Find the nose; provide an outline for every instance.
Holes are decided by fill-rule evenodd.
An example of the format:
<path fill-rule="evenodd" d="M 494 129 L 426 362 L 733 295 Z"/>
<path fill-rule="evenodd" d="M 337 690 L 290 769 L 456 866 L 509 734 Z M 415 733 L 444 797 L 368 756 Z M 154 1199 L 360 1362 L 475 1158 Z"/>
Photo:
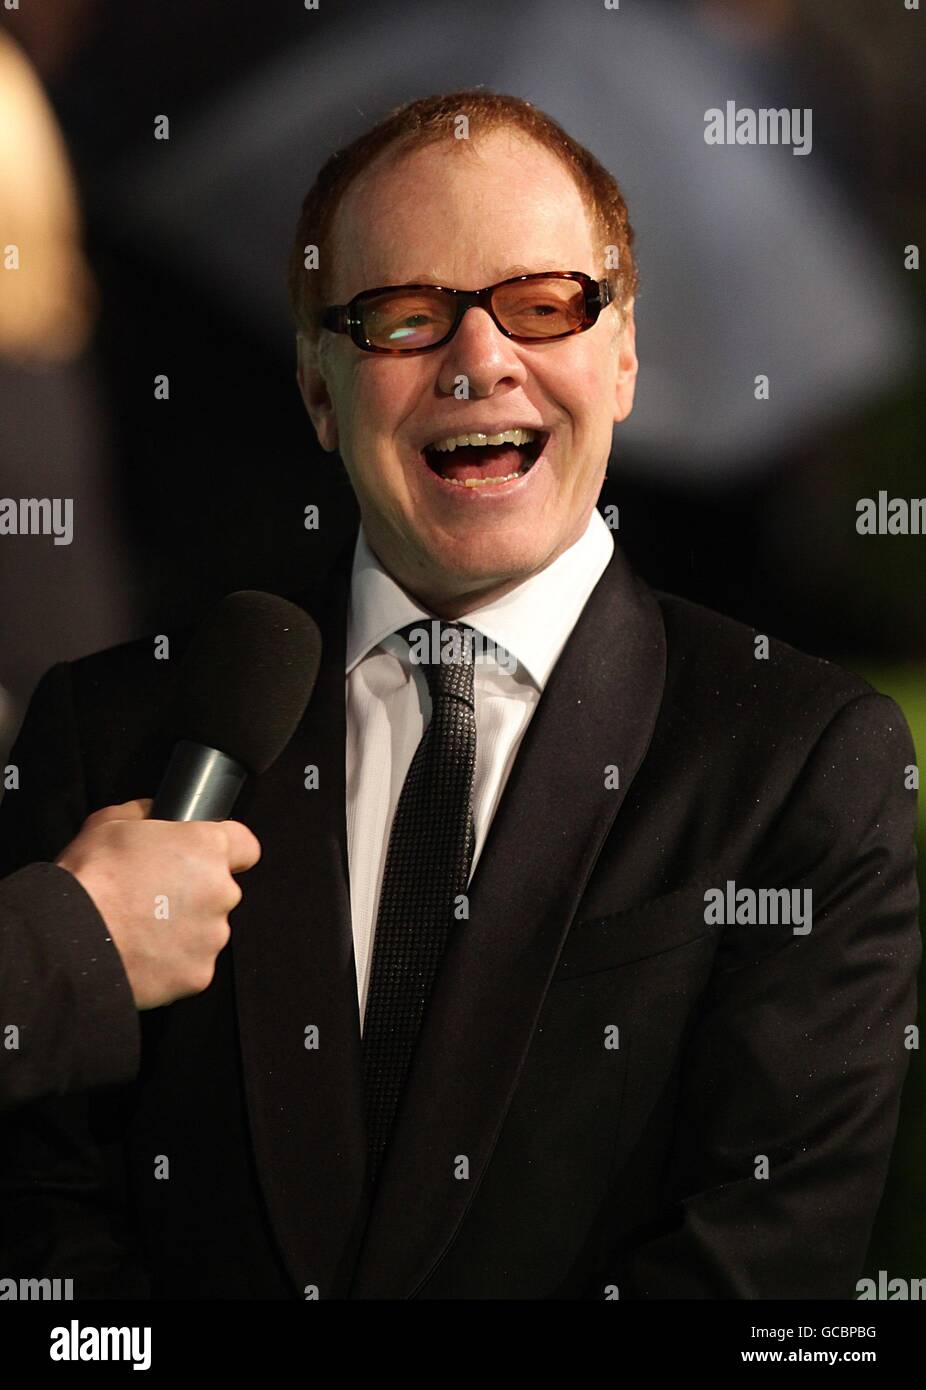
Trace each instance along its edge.
<path fill-rule="evenodd" d="M 464 313 L 454 336 L 445 347 L 438 380 L 439 388 L 447 394 L 455 394 L 461 376 L 469 382 L 470 394 L 481 397 L 489 396 L 500 385 L 520 385 L 527 379 L 527 369 L 515 343 L 499 330 L 488 312 L 479 306 L 470 306 Z"/>

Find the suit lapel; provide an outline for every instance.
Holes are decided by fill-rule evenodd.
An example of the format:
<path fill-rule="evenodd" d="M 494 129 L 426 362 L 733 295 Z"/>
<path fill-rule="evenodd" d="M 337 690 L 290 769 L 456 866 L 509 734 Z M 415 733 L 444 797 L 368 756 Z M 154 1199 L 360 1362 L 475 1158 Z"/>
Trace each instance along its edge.
<path fill-rule="evenodd" d="M 278 762 L 249 788 L 235 810 L 262 842 L 262 861 L 242 880 L 243 900 L 232 920 L 232 951 L 247 1106 L 259 1178 L 280 1249 L 297 1289 L 317 1285 L 321 1296 L 335 1296 L 346 1287 L 365 1217 L 363 1190 L 365 1155 L 358 1005 L 351 925 L 345 814 L 345 632 L 353 538 L 331 571 L 304 604 L 322 628 L 322 659 L 314 693 L 300 727 Z M 305 789 L 306 767 L 318 767 L 318 790 Z"/>
<path fill-rule="evenodd" d="M 649 745 L 665 681 L 665 637 L 658 603 L 617 549 L 593 592 L 551 676 L 525 734 L 470 886 L 468 922 L 461 922 L 453 933 L 431 998 L 383 1166 L 350 1293 L 351 1298 L 412 1297 L 450 1245 L 481 1180 L 509 1106 L 557 958 L 602 845 Z M 619 769 L 619 790 L 606 787 L 605 768 L 612 763 Z M 454 1177 L 459 1155 L 468 1158 L 468 1179 Z"/>
<path fill-rule="evenodd" d="M 247 1107 L 259 1179 L 280 1250 L 297 1289 L 316 1284 L 322 1297 L 412 1297 L 451 1243 L 493 1151 L 564 939 L 603 843 L 649 744 L 664 687 L 665 645 L 659 605 L 616 550 L 553 671 L 522 742 L 470 887 L 469 921 L 460 923 L 441 966 L 371 1211 L 366 1200 L 362 1070 L 347 857 L 345 787 L 345 646 L 353 536 L 330 572 L 304 603 L 322 628 L 323 654 L 316 689 L 298 731 L 278 762 L 247 790 L 236 811 L 262 841 L 262 860 L 242 881 L 245 897 L 233 916 L 232 951 Z M 469 1158 L 469 1180 L 453 1179 L 456 1155 Z M 605 788 L 605 767 L 619 767 L 620 789 Z M 305 768 L 318 767 L 319 789 L 305 790 Z M 318 1029 L 318 1047 L 305 1048 L 306 1028 Z"/>

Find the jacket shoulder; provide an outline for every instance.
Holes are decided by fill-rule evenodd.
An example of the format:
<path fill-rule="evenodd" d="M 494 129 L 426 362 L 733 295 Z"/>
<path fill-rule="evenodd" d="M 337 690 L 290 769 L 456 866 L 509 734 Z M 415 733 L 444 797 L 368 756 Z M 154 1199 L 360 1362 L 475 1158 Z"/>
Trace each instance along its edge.
<path fill-rule="evenodd" d="M 786 744 L 792 757 L 800 760 L 844 710 L 857 738 L 872 738 L 892 744 L 898 737 L 906 749 L 910 744 L 909 728 L 898 705 L 859 675 L 831 661 L 806 653 L 759 629 L 679 596 L 653 591 L 662 614 L 666 637 L 667 669 L 661 720 L 664 731 L 694 742 L 728 747 L 731 754 L 762 762 Z"/>
<path fill-rule="evenodd" d="M 654 591 L 662 613 L 666 632 L 668 667 L 674 678 L 682 677 L 704 691 L 713 688 L 718 699 L 749 697 L 751 703 L 821 699 L 837 707 L 863 696 L 880 694 L 865 678 L 831 661 L 800 650 L 760 629 L 677 595 Z"/>
<path fill-rule="evenodd" d="M 766 835 L 773 852 L 778 842 L 772 834 L 789 804 L 795 809 L 795 854 L 809 864 L 827 852 L 827 845 L 857 838 L 859 826 L 881 822 L 906 843 L 911 842 L 916 807 L 903 779 L 916 758 L 909 727 L 898 704 L 861 677 L 835 663 L 808 654 L 753 627 L 678 596 L 656 592 L 666 634 L 666 682 L 642 787 L 685 789 L 690 815 L 708 843 L 728 848 L 733 839 L 750 855 Z M 803 799 L 795 799 L 795 787 L 803 780 Z"/>

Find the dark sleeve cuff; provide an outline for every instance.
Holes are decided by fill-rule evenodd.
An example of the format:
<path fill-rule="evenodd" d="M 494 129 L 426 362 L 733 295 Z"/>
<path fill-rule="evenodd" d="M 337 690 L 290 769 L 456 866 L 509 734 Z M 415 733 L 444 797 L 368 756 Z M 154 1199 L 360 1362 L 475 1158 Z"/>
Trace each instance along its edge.
<path fill-rule="evenodd" d="M 0 1104 L 19 1104 L 50 1095 L 127 1082 L 135 1078 L 140 1063 L 140 1025 L 131 987 L 118 950 L 90 895 L 70 871 L 51 863 L 35 863 L 0 882 L 0 1019 L 7 1037 L 0 1037 L 3 1064 L 0 1073 Z"/>

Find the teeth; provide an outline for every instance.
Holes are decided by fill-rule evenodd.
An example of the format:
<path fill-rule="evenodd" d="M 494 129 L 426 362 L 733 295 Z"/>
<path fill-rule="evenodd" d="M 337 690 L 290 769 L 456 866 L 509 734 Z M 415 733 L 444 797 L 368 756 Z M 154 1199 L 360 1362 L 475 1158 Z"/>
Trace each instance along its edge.
<path fill-rule="evenodd" d="M 517 428 L 496 434 L 488 435 L 477 432 L 453 437 L 436 442 L 429 447 L 438 452 L 452 452 L 459 447 L 470 446 L 499 445 L 503 443 L 509 443 L 519 446 L 532 442 L 536 438 L 536 434 L 533 430 Z"/>
<path fill-rule="evenodd" d="M 528 469 L 523 469 L 501 477 L 494 477 L 472 478 L 464 480 L 444 477 L 443 481 L 457 486 L 474 487 L 490 486 L 510 481 L 523 475 Z"/>

